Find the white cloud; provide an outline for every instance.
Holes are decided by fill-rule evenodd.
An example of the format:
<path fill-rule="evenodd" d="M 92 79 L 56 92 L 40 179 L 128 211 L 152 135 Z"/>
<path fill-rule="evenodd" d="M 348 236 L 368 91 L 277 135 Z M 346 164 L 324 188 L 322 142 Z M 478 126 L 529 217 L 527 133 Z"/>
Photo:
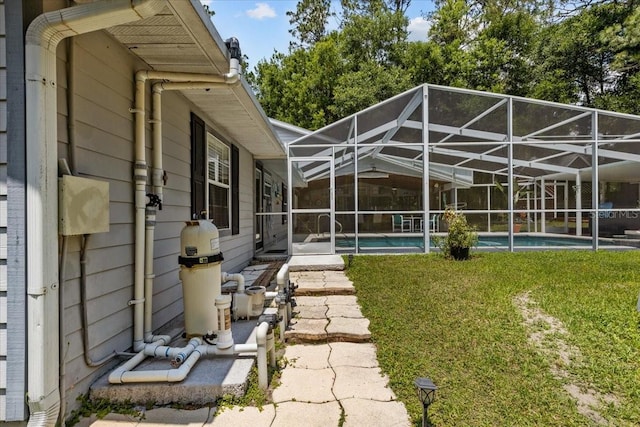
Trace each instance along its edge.
<path fill-rule="evenodd" d="M 275 18 L 277 15 L 275 11 L 269 4 L 265 3 L 256 3 L 256 8 L 254 9 L 247 10 L 246 13 L 251 19 L 261 20 L 269 18 Z"/>
<path fill-rule="evenodd" d="M 422 17 L 420 16 L 415 18 L 410 19 L 408 27 L 409 34 L 408 39 L 411 41 L 427 41 L 427 34 L 430 28 L 431 23 Z"/>

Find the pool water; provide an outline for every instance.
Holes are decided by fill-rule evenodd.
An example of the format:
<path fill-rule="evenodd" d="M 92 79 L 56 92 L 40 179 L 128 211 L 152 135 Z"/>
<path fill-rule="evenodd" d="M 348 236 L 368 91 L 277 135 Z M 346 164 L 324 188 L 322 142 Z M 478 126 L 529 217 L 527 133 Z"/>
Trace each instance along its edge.
<path fill-rule="evenodd" d="M 527 247 L 573 247 L 577 246 L 588 247 L 592 247 L 592 240 L 589 238 L 584 238 L 549 236 L 514 235 L 514 246 Z M 367 236 L 358 238 L 359 248 L 423 248 L 424 241 L 422 236 Z M 479 236 L 478 247 L 508 247 L 508 236 Z M 356 240 L 352 237 L 336 237 L 335 248 L 353 248 Z M 606 246 L 616 245 L 614 243 L 606 240 L 600 239 L 599 245 Z M 435 247 L 432 241 L 430 247 Z"/>

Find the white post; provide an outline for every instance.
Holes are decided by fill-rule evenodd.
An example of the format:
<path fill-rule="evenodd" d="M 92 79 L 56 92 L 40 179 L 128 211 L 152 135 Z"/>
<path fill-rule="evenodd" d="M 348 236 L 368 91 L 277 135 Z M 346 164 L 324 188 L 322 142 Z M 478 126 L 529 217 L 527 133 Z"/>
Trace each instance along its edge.
<path fill-rule="evenodd" d="M 540 218 L 541 223 L 541 227 L 540 229 L 542 233 L 546 233 L 546 183 L 544 178 L 541 178 L 541 220 Z"/>
<path fill-rule="evenodd" d="M 575 187 L 576 195 L 576 236 L 582 236 L 582 210 L 581 205 L 582 207 L 581 184 L 581 178 L 579 172 L 576 175 L 576 183 Z"/>

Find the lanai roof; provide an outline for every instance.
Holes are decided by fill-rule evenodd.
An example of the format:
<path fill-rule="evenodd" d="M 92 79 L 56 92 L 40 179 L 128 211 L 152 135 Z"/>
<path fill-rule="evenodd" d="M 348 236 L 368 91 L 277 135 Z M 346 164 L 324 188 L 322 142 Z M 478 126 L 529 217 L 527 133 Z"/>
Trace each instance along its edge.
<path fill-rule="evenodd" d="M 640 117 L 632 115 L 492 93 L 425 84 L 414 88 L 293 141 L 289 145 L 290 156 L 301 157 L 334 156 L 336 176 L 354 173 L 354 158 L 358 159 L 357 172 L 377 172 L 421 176 L 424 168 L 424 145 L 428 145 L 429 177 L 433 179 L 471 185 L 474 171 L 507 176 L 509 168 L 509 150 L 513 150 L 513 175 L 520 179 L 574 179 L 579 172 L 581 179 L 591 179 L 595 147 L 597 159 L 599 180 L 634 182 L 640 181 Z M 308 181 L 325 178 L 328 173 L 326 163 L 301 162 L 303 177 Z"/>

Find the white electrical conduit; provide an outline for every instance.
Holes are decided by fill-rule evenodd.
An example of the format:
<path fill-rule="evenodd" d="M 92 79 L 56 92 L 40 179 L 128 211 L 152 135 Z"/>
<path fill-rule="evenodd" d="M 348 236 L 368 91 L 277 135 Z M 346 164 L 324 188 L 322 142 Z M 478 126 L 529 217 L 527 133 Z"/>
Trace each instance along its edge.
<path fill-rule="evenodd" d="M 145 344 L 167 337 L 152 335 L 152 314 L 153 280 L 155 276 L 153 270 L 153 247 L 155 227 L 155 209 L 151 212 L 146 212 L 148 199 L 146 195 L 147 167 L 145 152 L 145 117 L 146 111 L 145 102 L 146 80 L 170 80 L 183 82 L 190 81 L 207 82 L 209 88 L 219 85 L 234 85 L 240 82 L 240 64 L 238 59 L 231 58 L 229 73 L 220 75 L 210 75 L 194 73 L 166 72 L 150 70 L 139 70 L 135 76 L 135 106 L 132 111 L 135 115 L 135 163 L 134 170 L 135 192 L 135 241 L 134 264 L 134 299 L 128 303 L 134 306 L 134 329 L 133 348 L 135 352 L 143 351 Z M 152 94 L 153 110 L 152 122 L 153 134 L 153 166 L 152 179 L 153 191 L 163 204 L 163 191 L 162 193 L 164 171 L 162 162 L 163 152 L 162 142 L 161 87 L 155 84 Z"/>
<path fill-rule="evenodd" d="M 26 243 L 29 274 L 27 284 L 27 344 L 29 349 L 28 366 L 27 402 L 30 410 L 29 426 L 45 426 L 54 425 L 58 417 L 60 406 L 60 397 L 58 357 L 60 337 L 58 331 L 58 295 L 57 237 L 57 216 L 45 214 L 45 210 L 57 204 L 57 105 L 56 52 L 58 44 L 65 38 L 135 21 L 156 15 L 166 6 L 166 0 L 113 0 L 76 6 L 41 14 L 32 21 L 25 35 L 25 114 L 27 118 L 26 135 Z"/>
<path fill-rule="evenodd" d="M 218 356 L 248 353 L 256 353 L 257 357 L 258 377 L 259 387 L 264 390 L 268 387 L 267 354 L 270 359 L 270 366 L 275 367 L 275 349 L 273 331 L 269 332 L 269 324 L 263 321 L 257 328 L 256 337 L 256 344 L 237 344 L 227 349 L 220 349 L 215 345 L 202 345 L 200 339 L 196 338 L 192 339 L 186 347 L 179 349 L 166 348 L 157 342 L 147 346 L 152 355 L 175 353 L 174 357 L 178 357 L 181 352 L 186 359 L 178 368 L 163 370 L 132 371 L 149 355 L 146 350 L 139 353 L 112 372 L 109 376 L 109 383 L 116 384 L 139 382 L 178 382 L 184 380 L 201 356 L 213 355 Z"/>

